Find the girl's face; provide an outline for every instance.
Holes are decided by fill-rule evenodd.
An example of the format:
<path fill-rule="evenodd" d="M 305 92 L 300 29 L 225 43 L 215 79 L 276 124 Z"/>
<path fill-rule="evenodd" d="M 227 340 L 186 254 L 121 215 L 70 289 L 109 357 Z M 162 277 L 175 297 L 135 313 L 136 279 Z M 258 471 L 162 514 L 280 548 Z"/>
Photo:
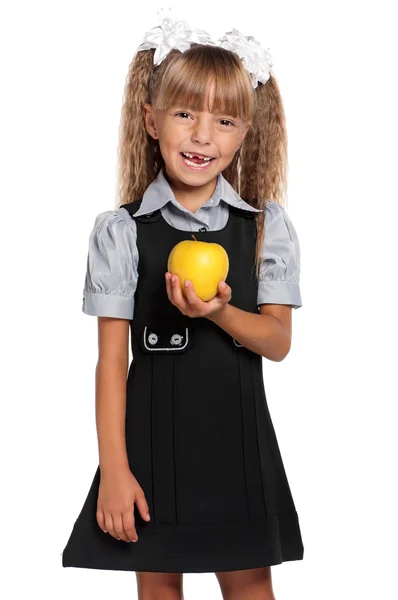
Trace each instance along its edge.
<path fill-rule="evenodd" d="M 205 185 L 211 181 L 230 164 L 238 147 L 243 140 L 251 124 L 225 114 L 218 114 L 205 111 L 194 111 L 182 106 L 173 106 L 166 110 L 154 111 L 150 104 L 144 104 L 145 123 L 148 133 L 153 137 L 159 140 L 159 147 L 166 166 L 166 173 L 172 179 L 176 179 L 189 186 L 200 186 Z M 191 155 L 196 154 L 200 156 L 186 156 L 187 153 Z"/>

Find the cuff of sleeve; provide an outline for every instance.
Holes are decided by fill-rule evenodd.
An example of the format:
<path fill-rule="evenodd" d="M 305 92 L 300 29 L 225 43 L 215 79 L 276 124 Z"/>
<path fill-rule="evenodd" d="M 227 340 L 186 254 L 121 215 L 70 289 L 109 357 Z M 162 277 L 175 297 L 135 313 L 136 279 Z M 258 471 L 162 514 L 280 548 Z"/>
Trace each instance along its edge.
<path fill-rule="evenodd" d="M 84 290 L 83 295 L 82 310 L 86 315 L 120 318 L 132 320 L 134 311 L 134 298 L 126 296 L 118 296 L 113 294 L 95 293 Z"/>
<path fill-rule="evenodd" d="M 293 310 L 302 307 L 301 293 L 299 284 L 297 282 L 293 282 L 276 280 L 270 280 L 268 281 L 259 281 L 258 290 L 258 299 L 257 304 L 259 305 L 264 303 L 292 305 Z"/>

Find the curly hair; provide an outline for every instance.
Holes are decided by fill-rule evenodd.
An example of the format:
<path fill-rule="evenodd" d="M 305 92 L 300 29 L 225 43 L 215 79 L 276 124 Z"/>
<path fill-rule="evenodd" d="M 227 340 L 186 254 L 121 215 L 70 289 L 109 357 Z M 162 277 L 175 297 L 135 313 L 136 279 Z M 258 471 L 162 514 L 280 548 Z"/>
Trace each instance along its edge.
<path fill-rule="evenodd" d="M 257 237 L 254 269 L 258 277 L 265 231 L 265 203 L 269 199 L 282 204 L 286 201 L 287 169 L 287 142 L 285 114 L 278 84 L 272 73 L 264 85 L 260 81 L 255 89 L 252 85 L 249 76 L 238 56 L 233 52 L 218 46 L 194 44 L 184 53 L 173 49 L 159 65 L 153 66 L 154 49 L 137 51 L 130 64 L 125 84 L 119 131 L 117 192 L 117 206 L 138 200 L 164 165 L 158 142 L 149 135 L 144 125 L 144 103 L 150 103 L 154 110 L 167 109 L 176 104 L 189 107 L 193 110 L 202 110 L 209 82 L 214 83 L 214 96 L 212 110 L 250 121 L 251 125 L 239 149 L 222 174 L 244 200 L 262 211 L 255 214 Z"/>

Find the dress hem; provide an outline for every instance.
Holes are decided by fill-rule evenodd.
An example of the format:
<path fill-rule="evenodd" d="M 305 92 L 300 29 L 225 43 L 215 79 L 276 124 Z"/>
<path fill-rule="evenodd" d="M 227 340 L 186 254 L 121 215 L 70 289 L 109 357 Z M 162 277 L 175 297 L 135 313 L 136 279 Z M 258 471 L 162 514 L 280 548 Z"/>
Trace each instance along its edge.
<path fill-rule="evenodd" d="M 220 527 L 217 535 L 216 530 L 201 529 L 197 524 L 196 530 L 177 533 L 175 528 L 160 535 L 150 534 L 137 527 L 137 531 L 139 538 L 137 542 L 125 542 L 103 532 L 95 521 L 76 521 L 73 531 L 62 556 L 62 566 L 84 568 L 133 571 L 195 573 L 242 570 L 276 565 L 285 562 L 303 559 L 304 551 L 300 531 L 297 512 L 291 511 L 271 516 L 265 520 L 234 523 L 232 529 L 226 529 L 227 523 Z"/>

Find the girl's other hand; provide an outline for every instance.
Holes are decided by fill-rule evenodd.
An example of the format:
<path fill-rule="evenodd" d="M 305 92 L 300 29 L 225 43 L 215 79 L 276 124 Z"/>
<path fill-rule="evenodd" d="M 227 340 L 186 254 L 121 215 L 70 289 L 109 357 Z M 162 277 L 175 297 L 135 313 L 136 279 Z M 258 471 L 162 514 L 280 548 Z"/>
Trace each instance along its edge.
<path fill-rule="evenodd" d="M 167 293 L 169 299 L 183 314 L 192 318 L 203 317 L 208 317 L 223 309 L 227 303 L 231 300 L 232 292 L 230 286 L 221 280 L 218 285 L 218 294 L 212 299 L 208 301 L 203 301 L 197 296 L 192 283 L 188 280 L 185 281 L 185 287 L 187 298 L 183 295 L 178 277 L 166 271 L 165 276 Z"/>
<path fill-rule="evenodd" d="M 144 492 L 138 482 L 129 469 L 112 473 L 101 474 L 96 513 L 97 522 L 101 529 L 116 538 L 129 542 L 131 541 L 136 542 L 138 538 L 135 528 L 134 511 L 134 501 L 142 517 L 146 521 L 150 520 L 149 513 L 149 509 Z"/>

